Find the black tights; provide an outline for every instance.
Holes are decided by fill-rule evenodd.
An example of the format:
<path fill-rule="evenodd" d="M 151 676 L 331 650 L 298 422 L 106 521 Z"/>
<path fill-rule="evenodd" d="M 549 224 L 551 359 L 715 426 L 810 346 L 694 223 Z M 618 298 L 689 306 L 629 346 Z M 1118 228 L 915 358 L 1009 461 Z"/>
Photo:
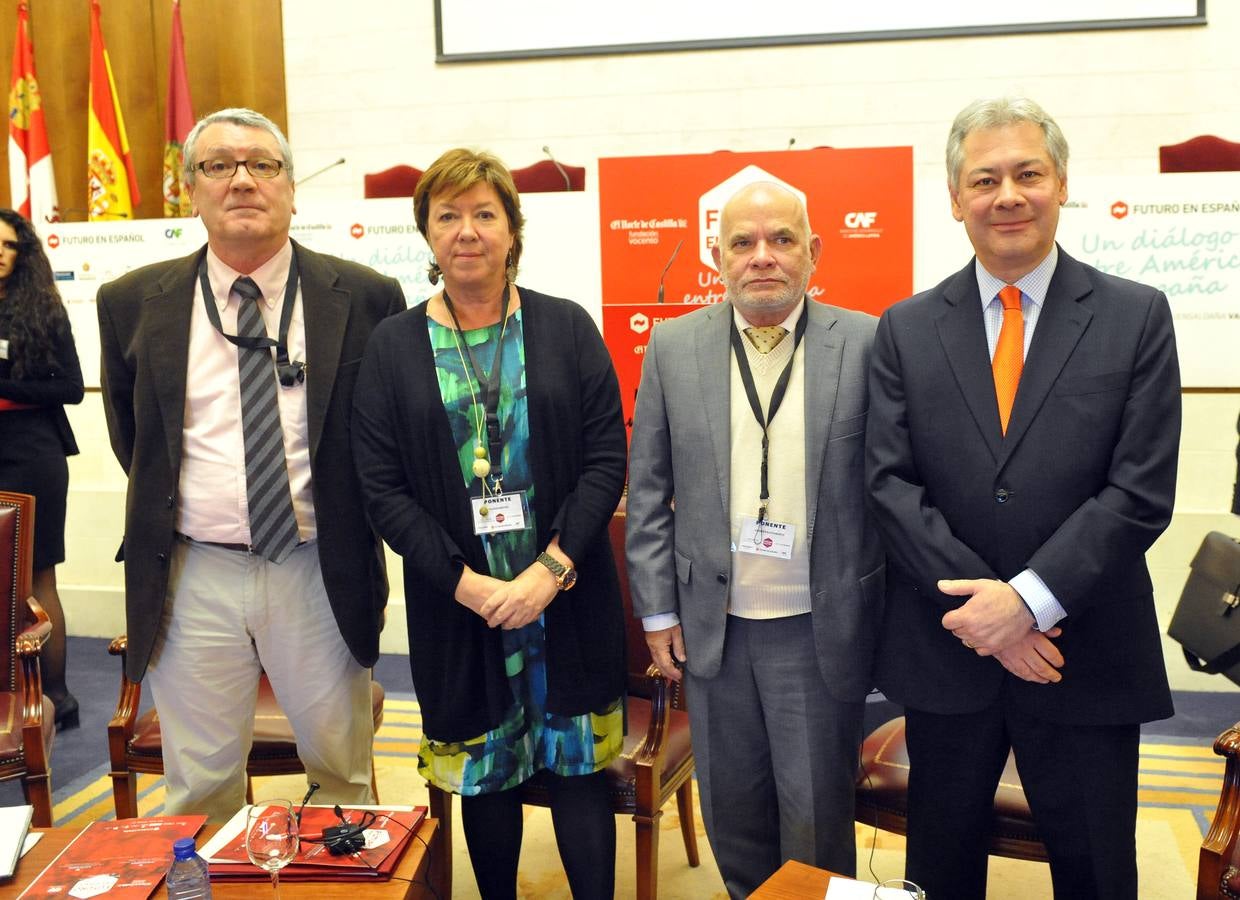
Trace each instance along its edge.
<path fill-rule="evenodd" d="M 554 833 L 572 895 L 577 900 L 611 900 L 614 894 L 616 823 L 611 807 L 606 770 L 584 776 L 562 777 L 544 771 L 540 776 L 549 789 Z M 471 862 L 482 900 L 515 900 L 518 864 L 523 832 L 523 816 L 519 790 L 504 791 L 461 798 L 462 822 Z"/>

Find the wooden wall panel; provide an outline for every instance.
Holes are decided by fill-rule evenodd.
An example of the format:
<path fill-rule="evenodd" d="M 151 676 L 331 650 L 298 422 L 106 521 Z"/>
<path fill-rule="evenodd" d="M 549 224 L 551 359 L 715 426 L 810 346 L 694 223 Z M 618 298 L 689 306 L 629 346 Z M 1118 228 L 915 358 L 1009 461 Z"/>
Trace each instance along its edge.
<path fill-rule="evenodd" d="M 191 94 L 196 116 L 229 106 L 248 106 L 265 114 L 287 131 L 281 0 L 182 0 L 181 9 Z M 135 216 L 141 218 L 162 216 L 162 150 L 173 0 L 101 0 L 104 38 L 112 65 L 142 197 Z M 55 168 L 62 217 L 69 222 L 86 219 L 86 158 L 90 11 L 89 0 L 30 0 L 30 27 Z M 0 67 L 7 90 L 16 26 L 16 1 L 0 0 Z M 8 179 L 7 142 L 0 140 L 0 203 L 11 205 Z"/>

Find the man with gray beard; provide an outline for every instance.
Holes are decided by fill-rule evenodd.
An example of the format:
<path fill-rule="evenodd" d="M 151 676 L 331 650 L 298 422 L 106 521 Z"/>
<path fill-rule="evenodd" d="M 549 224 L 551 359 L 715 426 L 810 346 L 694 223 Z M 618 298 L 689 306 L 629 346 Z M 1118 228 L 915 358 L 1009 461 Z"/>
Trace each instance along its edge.
<path fill-rule="evenodd" d="M 626 554 L 635 610 L 642 617 L 654 661 L 668 678 L 686 681 L 705 828 L 730 896 L 746 897 L 789 858 L 851 875 L 856 869 L 853 818 L 854 775 L 884 586 L 884 558 L 867 514 L 863 478 L 863 440 L 868 407 L 866 377 L 876 320 L 871 316 L 810 301 L 805 291 L 822 249 L 800 198 L 782 185 L 763 181 L 741 189 L 723 208 L 714 259 L 727 291 L 727 301 L 658 325 L 647 348 L 632 432 Z"/>

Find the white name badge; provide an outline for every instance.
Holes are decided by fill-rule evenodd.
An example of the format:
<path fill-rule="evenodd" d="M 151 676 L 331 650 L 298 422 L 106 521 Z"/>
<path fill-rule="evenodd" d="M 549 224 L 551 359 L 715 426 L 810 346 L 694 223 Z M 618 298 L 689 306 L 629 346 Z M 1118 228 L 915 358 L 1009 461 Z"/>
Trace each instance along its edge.
<path fill-rule="evenodd" d="M 490 534 L 525 529 L 526 523 L 524 492 L 520 491 L 482 498 L 471 498 L 474 530 L 476 535 Z"/>
<path fill-rule="evenodd" d="M 5 359 L 6 361 L 9 357 L 9 341 L 6 339 L 0 339 L 0 359 Z"/>
<path fill-rule="evenodd" d="M 737 548 L 738 552 L 786 560 L 791 558 L 795 536 L 796 525 L 768 520 L 759 523 L 756 517 L 746 516 L 741 518 L 741 527 Z"/>

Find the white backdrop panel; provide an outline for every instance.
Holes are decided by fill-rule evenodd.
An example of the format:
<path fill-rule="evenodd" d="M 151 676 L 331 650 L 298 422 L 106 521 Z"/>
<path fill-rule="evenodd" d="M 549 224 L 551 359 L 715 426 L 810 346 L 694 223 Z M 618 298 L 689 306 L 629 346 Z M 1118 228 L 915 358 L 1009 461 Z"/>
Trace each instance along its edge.
<path fill-rule="evenodd" d="M 1184 387 L 1240 387 L 1240 251 L 1240 172 L 1069 178 L 1069 203 L 1061 212 L 1058 239 L 1067 254 L 1109 272 L 1162 289 L 1169 296 L 1176 332 Z M 924 179 L 917 182 L 914 209 L 914 289 L 924 291 L 961 268 L 973 255 L 962 225 L 952 220 L 945 179 Z"/>
<path fill-rule="evenodd" d="M 59 223 L 44 238 L 62 297 L 67 304 L 87 386 L 98 387 L 100 361 L 95 296 L 99 286 L 140 266 L 193 253 L 207 238 L 199 219 L 145 219 L 129 223 Z M 425 277 L 430 252 L 414 224 L 410 200 L 403 198 L 320 203 L 299 203 L 292 229 L 293 238 L 311 249 L 356 261 L 400 280 L 409 306 L 422 302 L 436 290 Z M 521 199 L 527 222 L 519 282 L 542 292 L 572 299 L 584 305 L 601 328 L 601 307 L 597 193 L 587 192 L 528 194 Z"/>

